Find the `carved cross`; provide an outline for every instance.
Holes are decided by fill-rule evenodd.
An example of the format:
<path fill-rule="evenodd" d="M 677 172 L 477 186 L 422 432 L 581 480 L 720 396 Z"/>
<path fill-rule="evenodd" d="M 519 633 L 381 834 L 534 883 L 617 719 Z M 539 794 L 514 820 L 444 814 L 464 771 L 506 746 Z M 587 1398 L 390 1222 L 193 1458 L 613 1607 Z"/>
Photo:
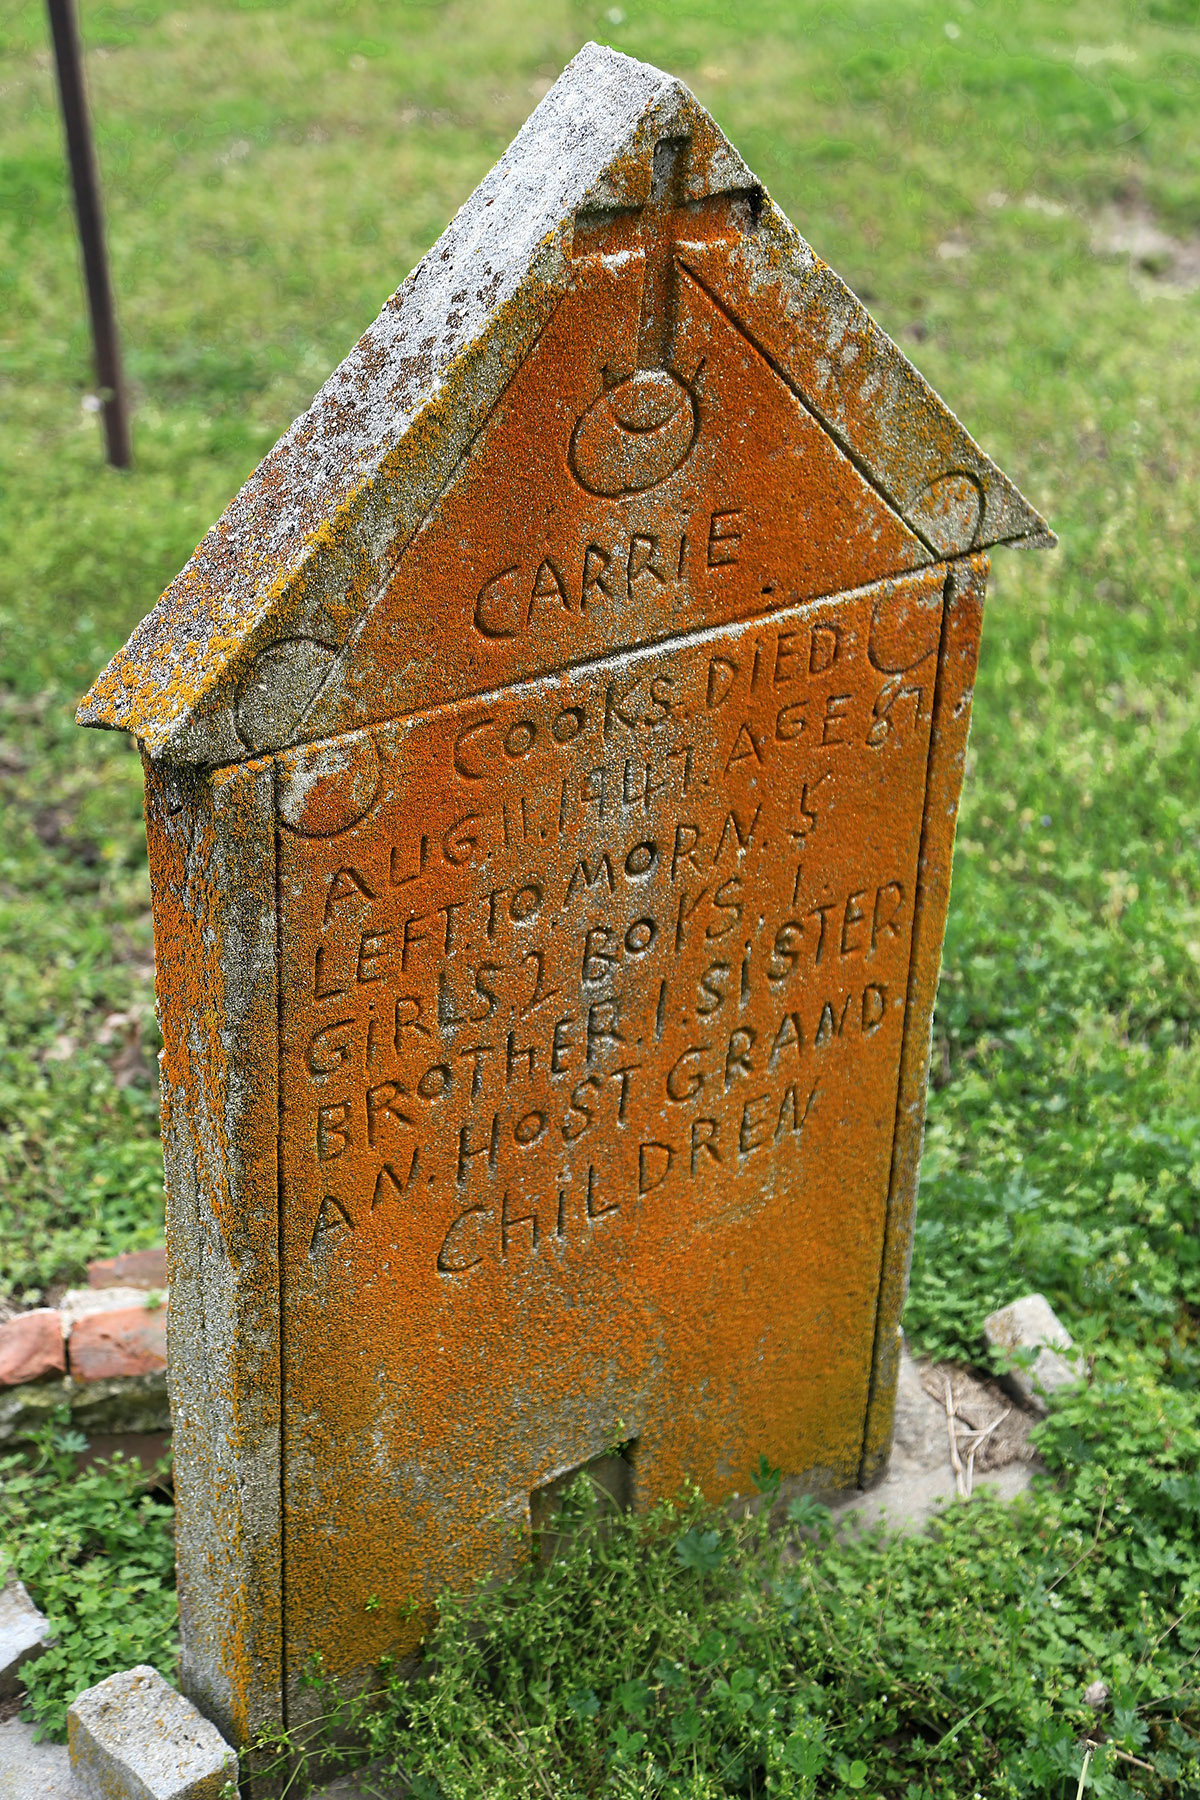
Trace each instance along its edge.
<path fill-rule="evenodd" d="M 636 367 L 645 370 L 669 368 L 678 303 L 678 269 L 675 254 L 685 245 L 733 242 L 751 226 L 759 199 L 758 190 L 738 190 L 689 201 L 683 199 L 690 138 L 662 138 L 654 147 L 651 194 L 647 203 L 638 207 L 596 209 L 575 215 L 572 254 L 576 259 L 641 249 L 645 257 Z"/>

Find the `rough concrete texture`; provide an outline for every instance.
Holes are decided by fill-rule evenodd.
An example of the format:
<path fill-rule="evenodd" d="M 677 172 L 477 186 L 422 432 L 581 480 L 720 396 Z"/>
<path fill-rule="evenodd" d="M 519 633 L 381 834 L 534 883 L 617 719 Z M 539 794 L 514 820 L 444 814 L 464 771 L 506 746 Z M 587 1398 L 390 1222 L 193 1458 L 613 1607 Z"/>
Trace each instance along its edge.
<path fill-rule="evenodd" d="M 537 1492 L 622 1442 L 633 1504 L 646 1507 L 694 1478 L 714 1500 L 746 1489 L 759 1454 L 810 1486 L 850 1488 L 882 1467 L 891 1434 L 933 1005 L 991 541 L 1049 542 L 1044 524 L 783 217 L 687 89 L 661 72 L 589 45 L 303 417 L 267 458 L 82 706 L 83 722 L 132 729 L 143 740 L 159 985 L 184 1686 L 236 1741 L 303 1709 L 309 1657 L 346 1682 L 421 1639 L 437 1589 L 508 1569 L 527 1555 Z"/>
<path fill-rule="evenodd" d="M 80 1800 L 71 1772 L 68 1752 L 65 1745 L 33 1742 L 33 1727 L 16 1717 L 0 1721 L 0 1800 Z"/>
<path fill-rule="evenodd" d="M 62 1371 L 65 1365 L 62 1324 L 58 1310 L 43 1308 L 16 1315 L 0 1325 L 0 1386 L 12 1386 L 36 1380 L 46 1375 Z"/>
<path fill-rule="evenodd" d="M 1047 1399 L 1053 1392 L 1078 1382 L 1081 1373 L 1072 1338 L 1041 1293 L 1020 1298 L 987 1317 L 982 1332 L 988 1347 L 1008 1358 L 1019 1352 L 1035 1353 L 1029 1366 L 1013 1363 L 1004 1375 L 1005 1383 L 1021 1401 L 1043 1415 L 1047 1410 Z"/>
<path fill-rule="evenodd" d="M 238 1758 L 217 1730 L 153 1668 L 142 1665 L 112 1676 L 80 1695 L 68 1711 L 68 1745 L 78 1800 L 217 1800 L 226 1782 L 238 1779 Z"/>
<path fill-rule="evenodd" d="M 11 1579 L 0 1591 L 0 1700 L 7 1699 L 17 1693 L 21 1685 L 20 1671 L 23 1664 L 49 1647 L 53 1639 L 49 1623 L 35 1606 L 23 1584 Z"/>
<path fill-rule="evenodd" d="M 151 858 L 163 1055 L 160 1062 L 170 1290 L 169 1334 L 182 1688 L 236 1745 L 282 1720 L 281 1395 L 278 1235 L 278 994 L 276 969 L 274 773 L 270 763 L 258 762 L 192 780 L 146 763 L 146 819 Z"/>

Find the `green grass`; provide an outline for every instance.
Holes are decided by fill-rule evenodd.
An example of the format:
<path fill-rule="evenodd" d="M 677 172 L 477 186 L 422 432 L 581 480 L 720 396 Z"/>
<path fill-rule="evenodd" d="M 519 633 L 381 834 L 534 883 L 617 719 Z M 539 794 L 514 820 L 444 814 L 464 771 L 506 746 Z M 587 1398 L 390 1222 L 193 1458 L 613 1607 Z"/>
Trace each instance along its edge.
<path fill-rule="evenodd" d="M 1049 1433 L 1058 1482 L 1026 1509 L 956 1518 L 942 1537 L 887 1550 L 818 1544 L 779 1585 L 766 1544 L 728 1532 L 703 1580 L 676 1556 L 682 1526 L 630 1527 L 536 1586 L 485 1599 L 469 1634 L 448 1611 L 429 1688 L 397 1702 L 446 1795 L 818 1793 L 1075 1796 L 1083 1754 L 1082 1687 L 1103 1677 L 1115 1707 L 1093 1726 L 1138 1762 L 1098 1752 L 1089 1793 L 1194 1796 L 1197 1704 L 1197 1325 L 1200 1320 L 1200 533 L 1200 294 L 1092 246 L 1112 209 L 1147 217 L 1182 243 L 1200 237 L 1200 9 L 1195 0 L 992 0 L 640 4 L 480 3 L 82 4 L 117 287 L 135 404 L 135 471 L 116 475 L 101 460 L 73 235 L 40 5 L 2 0 L 0 176 L 0 799 L 0 1291 L 29 1300 L 81 1275 L 86 1259 L 161 1233 L 148 911 L 137 760 L 126 743 L 73 728 L 74 699 L 506 143 L 552 76 L 588 35 L 670 66 L 690 82 L 813 244 L 848 280 L 1061 534 L 1056 554 L 995 556 L 939 1011 L 908 1331 L 923 1351 L 975 1358 L 981 1314 L 1033 1287 L 1045 1292 L 1095 1360 L 1095 1381 Z M 170 1597 L 151 1589 L 135 1604 L 156 1657 Z M 37 1677 L 52 1726 L 74 1673 L 60 1664 Z M 35 1540 L 10 1528 L 10 1550 L 47 1593 Z M 691 1705 L 708 1721 L 691 1751 L 675 1729 Z M 74 1552 L 77 1571 L 109 1555 L 100 1538 Z M 708 1618 L 726 1648 L 700 1655 Z"/>
<path fill-rule="evenodd" d="M 119 1455 L 79 1471 L 76 1457 L 88 1444 L 82 1434 L 72 1431 L 64 1408 L 56 1420 L 40 1431 L 36 1444 L 0 1457 L 0 1580 L 13 1564 L 54 1626 L 56 1643 L 38 1658 L 26 1712 L 42 1728 L 63 1736 L 65 1707 L 78 1693 L 116 1671 L 147 1661 L 170 1670 L 175 1654 L 173 1507 L 165 1494 L 151 1490 L 141 1465 Z M 165 1463 L 157 1476 L 167 1479 Z"/>
<path fill-rule="evenodd" d="M 578 1535 L 548 1569 L 499 1593 L 446 1603 L 435 1637 L 432 1672 L 414 1684 L 392 1673 L 382 1695 L 333 1709 L 338 1726 L 355 1725 L 388 1793 L 409 1790 L 420 1800 L 523 1800 L 529 1795 L 718 1800 L 730 1795 L 882 1796 L 889 1800 L 963 1800 L 964 1795 L 1074 1797 L 1087 1738 L 1108 1735 L 1091 1763 L 1093 1795 L 1196 1794 L 1199 1777 L 1193 1676 L 1200 1632 L 1161 1604 L 1187 1561 L 1178 1548 L 1179 1527 L 1200 1521 L 1200 1434 L 1191 1398 L 1157 1389 L 1133 1360 L 1102 1360 L 1091 1392 L 1059 1412 L 1040 1440 L 1062 1486 L 1014 1509 L 987 1499 L 959 1509 L 937 1535 L 886 1543 L 833 1537 L 826 1509 L 805 1498 L 788 1508 L 789 1530 L 770 1529 L 768 1519 L 714 1520 L 698 1502 L 607 1531 L 583 1482 L 570 1500 Z M 1083 1693 L 1101 1674 L 1109 1692 L 1103 1728 Z M 1104 1415 L 1108 1451 L 1102 1460 L 1079 1452 Z M 1150 1765 L 1153 1783 L 1138 1787 L 1139 1764 Z M 1192 1607 L 1197 1601 L 1195 1549 L 1191 1550 Z M 761 1484 L 769 1497 L 778 1479 L 764 1470 Z"/>

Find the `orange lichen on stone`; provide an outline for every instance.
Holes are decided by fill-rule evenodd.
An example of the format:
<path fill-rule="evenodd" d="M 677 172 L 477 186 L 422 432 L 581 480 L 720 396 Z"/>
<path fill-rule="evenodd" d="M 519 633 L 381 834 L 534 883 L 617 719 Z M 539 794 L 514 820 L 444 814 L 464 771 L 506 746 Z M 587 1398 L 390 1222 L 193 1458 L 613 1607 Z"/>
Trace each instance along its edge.
<path fill-rule="evenodd" d="M 534 1489 L 629 1437 L 637 1505 L 668 1498 L 690 1477 L 716 1499 L 747 1486 L 759 1456 L 824 1488 L 854 1485 L 862 1451 L 893 1144 L 945 571 L 935 570 L 606 659 L 279 758 L 282 979 L 281 1159 L 288 1660 L 295 1682 L 313 1653 L 343 1676 L 389 1646 L 416 1647 L 435 1591 L 505 1564 Z"/>

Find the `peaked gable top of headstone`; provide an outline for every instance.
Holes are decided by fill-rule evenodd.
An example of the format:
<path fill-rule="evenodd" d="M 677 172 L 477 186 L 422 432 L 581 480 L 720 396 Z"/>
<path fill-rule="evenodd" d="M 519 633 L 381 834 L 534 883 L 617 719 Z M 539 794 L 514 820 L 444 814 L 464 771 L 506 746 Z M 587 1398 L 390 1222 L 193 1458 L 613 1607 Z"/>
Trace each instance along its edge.
<path fill-rule="evenodd" d="M 741 220 L 736 242 L 706 266 L 705 229 L 682 228 L 692 265 L 717 309 L 726 309 L 805 410 L 880 499 L 925 563 L 1002 543 L 1052 545 L 1050 530 L 849 291 L 785 218 L 690 91 L 673 77 L 610 49 L 588 43 L 571 62 L 500 159 L 313 401 L 272 449 L 80 705 L 79 723 L 134 732 L 151 758 L 212 766 L 324 735 L 336 715 L 329 698 L 345 680 L 364 626 L 401 557 L 461 467 L 500 397 L 575 281 L 576 258 L 595 224 L 634 217 L 657 197 L 656 147 L 687 142 L 675 198 L 680 216 L 703 220 L 706 204 L 720 201 Z"/>

